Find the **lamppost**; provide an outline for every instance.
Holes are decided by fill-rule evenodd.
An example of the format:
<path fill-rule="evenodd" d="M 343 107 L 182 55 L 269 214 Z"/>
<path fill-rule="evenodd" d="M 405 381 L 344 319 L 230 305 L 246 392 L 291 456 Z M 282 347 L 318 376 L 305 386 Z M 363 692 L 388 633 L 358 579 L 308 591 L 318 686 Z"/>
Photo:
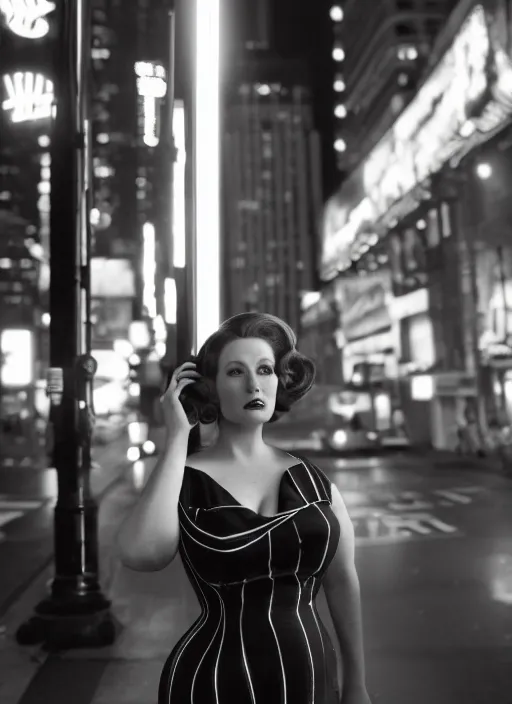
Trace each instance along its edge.
<path fill-rule="evenodd" d="M 97 506 L 90 492 L 91 440 L 93 412 L 92 382 L 97 362 L 91 357 L 90 294 L 90 224 L 90 126 L 88 112 L 88 48 L 90 44 L 90 4 L 85 0 L 67 0 L 56 5 L 57 34 L 54 44 L 53 71 L 56 108 L 51 140 L 51 188 L 50 243 L 51 274 L 50 291 L 50 367 L 48 375 L 48 394 L 50 398 L 50 421 L 53 426 L 53 462 L 57 472 L 58 496 L 54 516 L 54 546 L 55 572 L 49 596 L 36 606 L 34 617 L 19 627 L 16 640 L 23 645 L 44 642 L 50 649 L 108 645 L 114 641 L 115 627 L 110 612 L 110 604 L 101 591 L 98 572 Z"/>

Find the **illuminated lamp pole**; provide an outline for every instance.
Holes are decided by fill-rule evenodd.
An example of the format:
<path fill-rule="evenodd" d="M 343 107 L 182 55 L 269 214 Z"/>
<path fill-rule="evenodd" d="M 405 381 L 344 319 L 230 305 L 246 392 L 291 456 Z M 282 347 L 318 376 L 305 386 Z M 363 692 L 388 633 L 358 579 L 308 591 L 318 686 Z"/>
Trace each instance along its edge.
<path fill-rule="evenodd" d="M 195 29 L 195 66 L 193 112 L 194 144 L 195 238 L 193 257 L 194 263 L 194 345 L 197 351 L 210 334 L 216 330 L 220 323 L 221 292 L 220 223 L 220 9 L 220 0 L 196 0 Z"/>
<path fill-rule="evenodd" d="M 90 129 L 87 111 L 87 77 L 89 73 L 87 49 L 90 44 L 90 4 L 85 0 L 69 0 L 58 4 L 56 11 L 57 35 L 54 46 L 54 84 L 57 110 L 53 124 L 51 155 L 52 164 L 51 179 L 50 250 L 51 258 L 50 309 L 50 368 L 48 376 L 48 394 L 51 402 L 50 419 L 53 426 L 53 459 L 58 481 L 58 496 L 54 514 L 54 554 L 55 572 L 49 595 L 35 607 L 35 616 L 19 627 L 16 637 L 21 645 L 44 643 L 48 649 L 103 646 L 113 643 L 116 629 L 110 613 L 110 603 L 101 592 L 98 573 L 97 505 L 91 495 L 89 476 L 91 460 L 92 381 L 96 364 L 90 353 L 91 344 L 89 267 L 90 257 L 90 235 L 88 195 L 90 187 Z"/>

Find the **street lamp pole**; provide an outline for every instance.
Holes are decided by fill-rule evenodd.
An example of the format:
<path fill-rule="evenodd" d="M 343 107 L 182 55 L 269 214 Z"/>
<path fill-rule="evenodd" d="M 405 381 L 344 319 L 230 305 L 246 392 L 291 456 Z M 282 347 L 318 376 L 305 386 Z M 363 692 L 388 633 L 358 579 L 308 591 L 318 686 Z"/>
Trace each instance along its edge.
<path fill-rule="evenodd" d="M 90 126 L 88 116 L 88 57 L 90 42 L 90 4 L 85 0 L 67 0 L 56 6 L 58 37 L 55 43 L 54 80 L 56 107 L 51 146 L 50 285 L 50 368 L 48 376 L 48 394 L 51 402 L 50 421 L 53 426 L 53 459 L 58 481 L 58 496 L 54 514 L 54 544 L 55 572 L 49 595 L 35 607 L 35 615 L 18 629 L 17 640 L 22 645 L 44 642 L 51 649 L 100 646 L 111 644 L 115 637 L 115 625 L 110 613 L 110 603 L 102 593 L 99 582 L 97 519 L 97 505 L 90 491 L 91 440 L 93 411 L 92 383 L 97 364 L 90 354 L 89 280 L 90 236 L 88 195 L 90 187 Z"/>

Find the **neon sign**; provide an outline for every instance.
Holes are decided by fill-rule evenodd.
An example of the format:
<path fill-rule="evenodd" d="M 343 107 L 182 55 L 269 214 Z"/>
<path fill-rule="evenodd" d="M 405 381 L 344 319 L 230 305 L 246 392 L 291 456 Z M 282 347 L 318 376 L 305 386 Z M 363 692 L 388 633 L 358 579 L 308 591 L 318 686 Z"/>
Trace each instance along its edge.
<path fill-rule="evenodd" d="M 50 29 L 50 25 L 46 17 L 56 9 L 56 4 L 47 0 L 0 0 L 0 12 L 4 15 L 7 26 L 13 33 L 21 37 L 29 39 L 40 39 L 47 35 Z"/>
<path fill-rule="evenodd" d="M 379 217 L 385 214 L 391 205 L 403 197 L 430 175 L 439 171 L 445 163 L 465 153 L 502 124 L 512 112 L 512 64 L 501 48 L 493 48 L 483 6 L 477 5 L 468 17 L 453 43 L 418 93 L 370 155 L 363 168 L 365 191 L 373 203 Z"/>
<path fill-rule="evenodd" d="M 4 75 L 4 85 L 7 97 L 1 104 L 4 111 L 11 112 L 11 121 L 17 123 L 51 118 L 53 114 L 53 104 L 54 98 L 53 83 L 41 74 L 35 74 L 31 72 L 18 72 L 13 75 Z"/>
<path fill-rule="evenodd" d="M 159 143 L 159 133 L 157 108 L 158 100 L 162 99 L 166 94 L 167 90 L 167 86 L 165 69 L 160 65 L 148 62 L 137 62 L 135 65 L 135 71 L 137 75 L 137 90 L 139 95 L 143 100 L 143 110 L 144 130 L 143 139 L 145 144 L 150 147 L 156 147 Z"/>

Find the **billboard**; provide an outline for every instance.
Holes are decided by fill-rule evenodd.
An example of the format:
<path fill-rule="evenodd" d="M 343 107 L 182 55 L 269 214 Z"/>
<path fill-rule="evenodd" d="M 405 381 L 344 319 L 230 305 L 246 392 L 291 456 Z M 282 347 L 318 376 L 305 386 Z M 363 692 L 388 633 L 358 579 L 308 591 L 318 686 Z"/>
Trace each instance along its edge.
<path fill-rule="evenodd" d="M 94 298 L 132 298 L 136 296 L 135 283 L 135 277 L 131 261 L 127 259 L 114 259 L 99 257 L 94 257 L 91 261 L 91 296 Z"/>

